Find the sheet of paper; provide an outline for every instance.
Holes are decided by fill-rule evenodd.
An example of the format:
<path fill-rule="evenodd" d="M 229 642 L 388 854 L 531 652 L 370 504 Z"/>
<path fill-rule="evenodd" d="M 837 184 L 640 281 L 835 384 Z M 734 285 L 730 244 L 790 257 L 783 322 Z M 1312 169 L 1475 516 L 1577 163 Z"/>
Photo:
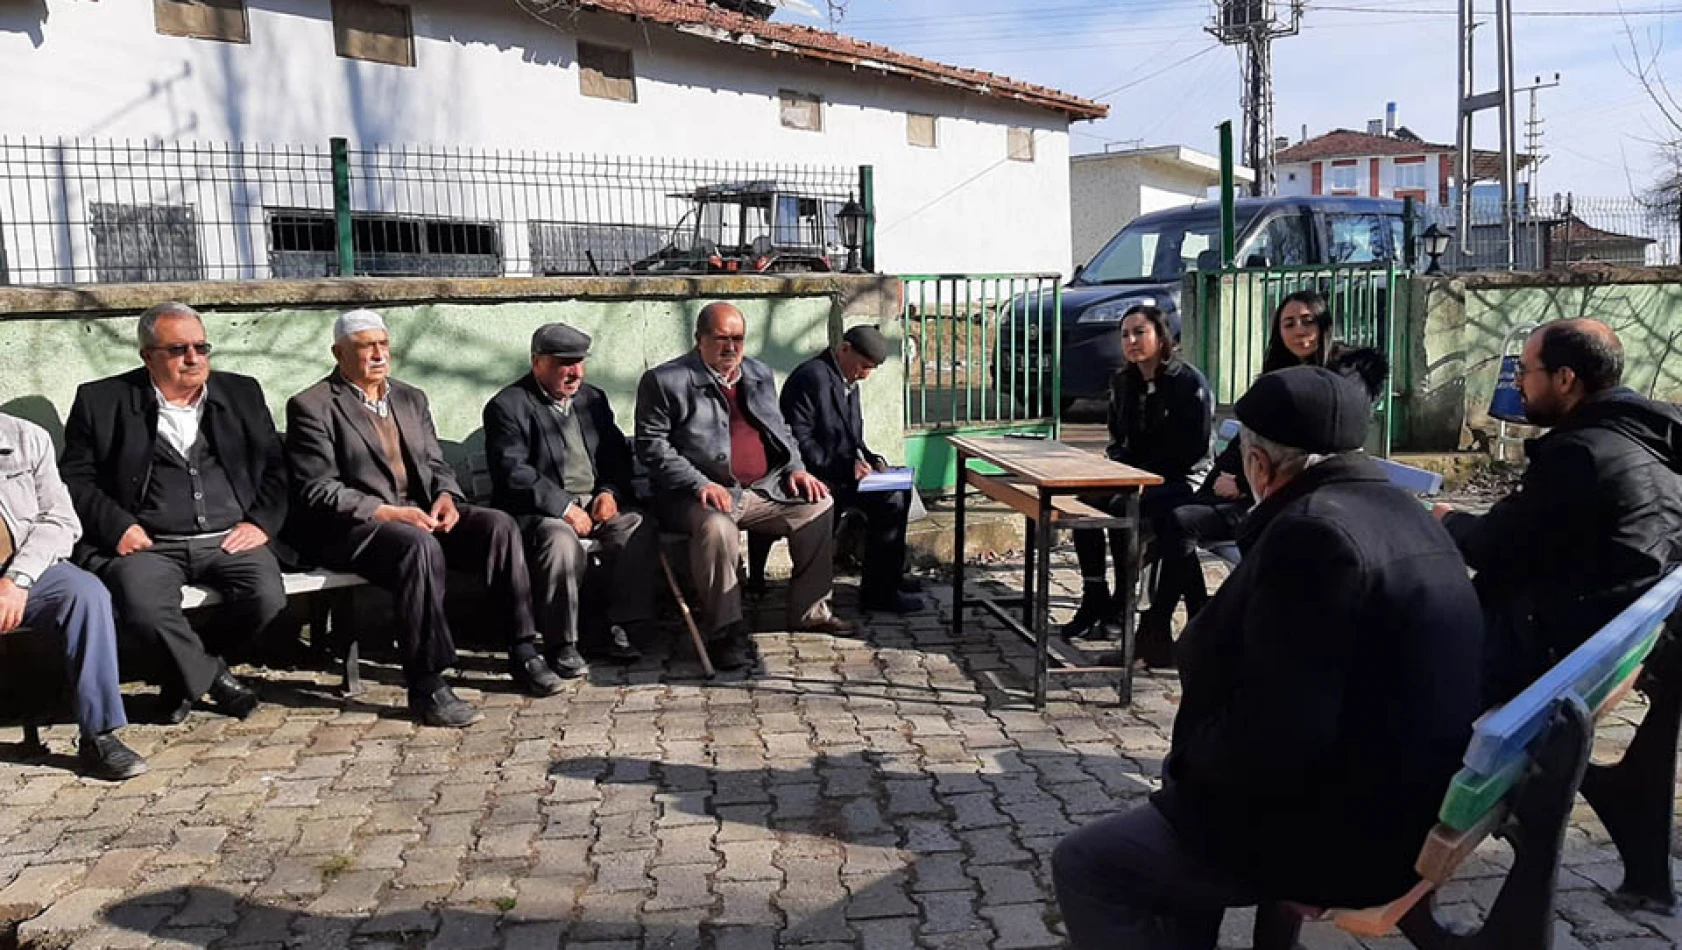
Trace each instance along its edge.
<path fill-rule="evenodd" d="M 859 492 L 874 492 L 906 490 L 914 487 L 914 469 L 907 467 L 889 468 L 884 471 L 871 473 L 861 480 L 858 487 Z"/>

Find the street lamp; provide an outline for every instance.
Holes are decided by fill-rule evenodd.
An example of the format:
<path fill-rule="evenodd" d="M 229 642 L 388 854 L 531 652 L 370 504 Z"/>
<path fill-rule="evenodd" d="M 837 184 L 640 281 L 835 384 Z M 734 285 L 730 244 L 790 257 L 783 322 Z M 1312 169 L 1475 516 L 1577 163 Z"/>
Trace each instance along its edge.
<path fill-rule="evenodd" d="M 836 215 L 842 243 L 849 253 L 844 270 L 849 273 L 858 273 L 862 271 L 859 258 L 859 250 L 862 245 L 863 229 L 869 214 L 867 210 L 855 200 L 851 193 L 848 200 L 839 210 Z"/>
<path fill-rule="evenodd" d="M 1446 253 L 1452 240 L 1450 235 L 1433 222 L 1420 236 L 1425 252 L 1429 259 L 1429 265 L 1425 274 L 1441 274 L 1440 261 L 1441 256 Z"/>

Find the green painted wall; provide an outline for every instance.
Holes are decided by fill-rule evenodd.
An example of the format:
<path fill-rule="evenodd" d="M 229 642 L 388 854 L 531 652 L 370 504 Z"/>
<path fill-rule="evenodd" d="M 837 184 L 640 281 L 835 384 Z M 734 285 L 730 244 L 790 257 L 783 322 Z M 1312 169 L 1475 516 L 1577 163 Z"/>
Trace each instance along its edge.
<path fill-rule="evenodd" d="M 622 426 L 631 431 L 636 383 L 644 370 L 690 349 L 695 313 L 712 299 L 731 299 L 747 316 L 750 354 L 769 363 L 781 378 L 854 322 L 880 323 L 897 342 L 897 286 L 846 287 L 829 294 L 809 281 L 769 282 L 754 289 L 767 291 L 747 297 L 735 283 L 694 281 L 696 296 L 602 297 L 556 297 L 547 299 L 341 300 L 324 307 L 316 303 L 324 296 L 346 298 L 344 282 L 321 282 L 289 296 L 309 304 L 257 305 L 209 285 L 177 285 L 156 290 L 128 287 L 133 304 L 173 298 L 183 286 L 218 299 L 188 300 L 205 315 L 215 368 L 250 374 L 262 382 L 278 424 L 284 422 L 285 399 L 331 371 L 330 327 L 338 313 L 356 306 L 371 306 L 384 314 L 392 333 L 395 376 L 428 392 L 436 425 L 453 462 L 482 448 L 481 408 L 497 389 L 527 371 L 530 333 L 544 322 L 563 321 L 593 335 L 587 379 L 606 390 Z M 133 334 L 138 307 L 113 309 L 112 290 L 100 288 L 107 295 L 86 309 L 42 313 L 24 290 L 0 291 L 0 409 L 43 423 L 58 439 L 77 384 L 139 366 Z M 864 383 L 864 404 L 871 447 L 895 460 L 904 459 L 902 373 L 897 356 Z M 437 297 L 458 297 L 461 290 L 426 282 Z"/>
<path fill-rule="evenodd" d="M 1423 451 L 1451 450 L 1480 443 L 1498 424 L 1487 415 L 1507 334 L 1526 325 L 1586 315 L 1607 322 L 1619 336 L 1626 354 L 1625 384 L 1653 398 L 1682 402 L 1682 268 L 1614 268 L 1603 270 L 1563 273 L 1476 275 L 1464 278 L 1419 278 L 1411 316 L 1411 396 L 1407 410 L 1407 447 Z"/>

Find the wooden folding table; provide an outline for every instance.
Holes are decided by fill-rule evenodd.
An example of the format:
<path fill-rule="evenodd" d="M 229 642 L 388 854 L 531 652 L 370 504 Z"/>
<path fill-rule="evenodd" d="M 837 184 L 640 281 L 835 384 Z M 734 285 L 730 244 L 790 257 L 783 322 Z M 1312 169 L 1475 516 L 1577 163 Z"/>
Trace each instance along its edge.
<path fill-rule="evenodd" d="M 1010 437 L 953 437 L 948 439 L 956 451 L 959 489 L 955 507 L 955 520 L 952 627 L 954 636 L 962 636 L 965 607 L 981 606 L 1035 647 L 1034 708 L 1045 707 L 1051 673 L 1119 672 L 1118 692 L 1123 705 L 1131 701 L 1140 528 L 1140 496 L 1143 488 L 1163 482 L 1159 476 L 1053 440 Z M 1121 667 L 1092 666 L 1081 651 L 1049 629 L 1050 554 L 1057 530 L 1120 529 L 1128 533 L 1126 564 L 1117 565 L 1122 613 Z M 982 595 L 966 596 L 964 591 L 966 487 L 971 487 L 1025 515 L 1026 534 L 1023 594 L 1019 597 L 997 598 Z M 1114 514 L 1083 502 L 1076 495 L 1122 495 L 1121 514 Z M 971 461 L 985 462 L 1005 472 L 1001 476 L 971 470 Z M 1021 607 L 1020 619 L 1006 612 L 1007 605 Z"/>

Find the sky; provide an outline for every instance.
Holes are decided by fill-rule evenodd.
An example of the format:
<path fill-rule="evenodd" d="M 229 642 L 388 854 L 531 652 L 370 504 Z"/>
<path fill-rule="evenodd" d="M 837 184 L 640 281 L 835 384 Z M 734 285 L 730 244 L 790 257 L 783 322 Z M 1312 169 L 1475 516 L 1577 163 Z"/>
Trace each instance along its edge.
<path fill-rule="evenodd" d="M 1112 108 L 1108 119 L 1072 125 L 1072 147 L 1076 154 L 1144 145 L 1182 144 L 1213 154 L 1218 152 L 1217 123 L 1230 117 L 1239 129 L 1239 52 L 1219 46 L 1204 30 L 1215 8 L 1211 0 L 849 0 L 837 30 L 951 64 L 985 69 L 1104 101 Z M 1544 131 L 1538 195 L 1627 196 L 1655 178 L 1655 141 L 1666 126 L 1630 71 L 1630 30 L 1646 55 L 1658 50 L 1658 65 L 1682 97 L 1682 0 L 1514 0 L 1515 80 L 1520 87 L 1560 73 L 1560 85 L 1537 94 Z M 1299 35 L 1274 42 L 1275 134 L 1298 140 L 1305 124 L 1310 137 L 1339 127 L 1361 130 L 1395 101 L 1401 122 L 1429 141 L 1454 142 L 1457 57 L 1457 0 L 1308 0 Z M 1495 111 L 1478 115 L 1478 146 L 1495 148 L 1499 139 Z M 1495 63 L 1494 23 L 1480 29 L 1476 63 Z M 1521 136 L 1529 111 L 1529 96 L 1519 94 L 1516 113 Z M 1494 70 L 1479 70 L 1479 92 L 1494 88 Z M 1481 19 L 1493 20 L 1494 0 L 1476 0 Z M 809 17 L 783 10 L 777 18 L 821 26 Z"/>

